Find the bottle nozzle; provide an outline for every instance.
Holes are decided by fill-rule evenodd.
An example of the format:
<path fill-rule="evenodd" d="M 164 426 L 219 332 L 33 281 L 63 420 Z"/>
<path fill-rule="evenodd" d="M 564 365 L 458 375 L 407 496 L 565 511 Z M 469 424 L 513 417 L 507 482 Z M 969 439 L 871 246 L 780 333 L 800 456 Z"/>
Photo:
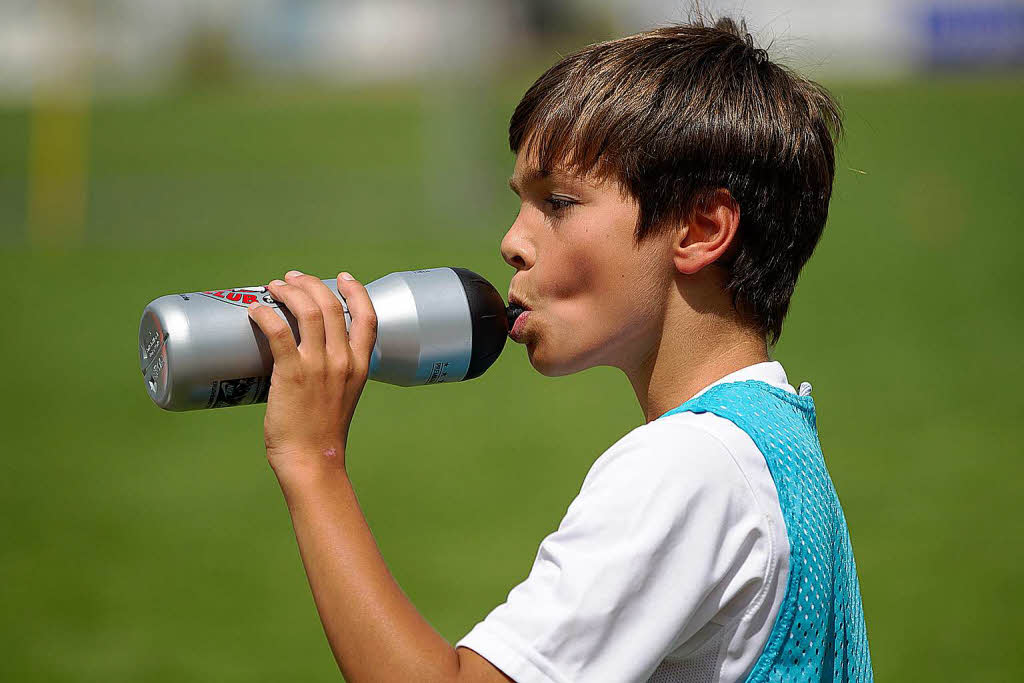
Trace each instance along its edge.
<path fill-rule="evenodd" d="M 506 313 L 508 321 L 508 328 L 511 330 L 516 319 L 525 309 L 518 305 L 514 304 L 511 304 L 506 307 Z"/>

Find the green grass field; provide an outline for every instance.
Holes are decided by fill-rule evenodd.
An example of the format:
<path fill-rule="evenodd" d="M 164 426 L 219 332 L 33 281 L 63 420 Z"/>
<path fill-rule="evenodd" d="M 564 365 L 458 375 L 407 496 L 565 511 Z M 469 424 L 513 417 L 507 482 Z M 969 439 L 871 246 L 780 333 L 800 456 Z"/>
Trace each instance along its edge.
<path fill-rule="evenodd" d="M 88 117 L 88 210 L 82 237 L 67 248 L 32 248 L 26 214 L 29 113 L 0 110 L 0 262 L 7 282 L 0 339 L 4 368 L 0 549 L 0 679 L 14 681 L 331 681 L 339 678 L 311 599 L 282 497 L 262 454 L 262 406 L 170 415 L 151 405 L 139 377 L 135 336 L 145 303 L 165 293 L 260 283 L 295 267 L 327 278 L 346 268 L 367 283 L 392 271 L 447 265 L 471 267 L 506 293 L 512 272 L 497 247 L 517 205 L 504 184 L 513 164 L 505 142 L 507 119 L 528 78 L 477 93 L 371 92 L 324 96 L 285 92 L 181 95 L 98 106 Z M 880 681 L 1011 681 L 1024 677 L 1023 629 L 1014 615 L 1021 597 L 1019 483 L 1024 475 L 1020 387 L 1024 385 L 1022 290 L 1024 91 L 1018 79 L 984 81 L 950 80 L 835 88 L 848 114 L 830 220 L 818 251 L 804 271 L 777 354 L 794 382 L 813 382 L 824 451 L 852 529 L 876 674 Z M 353 423 L 348 459 L 359 498 L 393 574 L 427 619 L 453 643 L 527 575 L 541 538 L 555 529 L 594 458 L 643 419 L 625 377 L 608 367 L 552 380 L 533 372 L 522 347 L 512 345 L 481 379 L 414 389 L 369 382 Z"/>

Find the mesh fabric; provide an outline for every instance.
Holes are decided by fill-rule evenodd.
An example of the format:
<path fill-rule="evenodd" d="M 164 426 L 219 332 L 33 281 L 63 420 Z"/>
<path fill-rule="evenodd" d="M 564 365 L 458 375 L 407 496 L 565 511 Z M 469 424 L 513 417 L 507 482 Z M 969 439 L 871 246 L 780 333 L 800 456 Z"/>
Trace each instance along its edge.
<path fill-rule="evenodd" d="M 826 468 L 817 435 L 814 405 L 810 396 L 795 395 L 760 381 L 750 380 L 717 385 L 664 415 L 680 412 L 711 413 L 731 421 L 750 436 L 765 458 L 776 487 L 790 546 L 790 571 L 783 602 L 763 652 L 746 680 L 750 681 L 792 682 L 819 681 L 874 681 L 858 580 L 847 524 L 832 481 Z"/>

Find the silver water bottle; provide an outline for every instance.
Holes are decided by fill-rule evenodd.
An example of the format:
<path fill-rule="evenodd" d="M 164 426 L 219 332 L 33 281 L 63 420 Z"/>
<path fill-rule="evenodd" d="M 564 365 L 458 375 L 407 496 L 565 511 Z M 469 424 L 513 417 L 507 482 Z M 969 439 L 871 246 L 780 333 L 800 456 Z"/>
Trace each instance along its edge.
<path fill-rule="evenodd" d="M 256 300 L 275 309 L 290 325 L 298 340 L 297 320 L 262 287 L 242 287 L 163 296 L 149 303 L 142 314 L 139 331 L 140 364 L 147 392 L 153 401 L 164 410 L 180 411 L 253 404 L 267 401 L 274 360 L 266 338 L 248 315 L 247 306 Z M 372 354 L 368 378 L 405 387 L 466 380 L 480 376 L 496 359 L 504 347 L 511 321 L 522 310 L 506 306 L 499 292 L 484 278 L 468 269 L 445 267 L 391 273 L 365 285 L 378 319 L 377 339 Z M 347 329 L 352 325 L 346 300 L 338 293 L 336 279 L 322 281 L 338 296 L 343 305 Z"/>

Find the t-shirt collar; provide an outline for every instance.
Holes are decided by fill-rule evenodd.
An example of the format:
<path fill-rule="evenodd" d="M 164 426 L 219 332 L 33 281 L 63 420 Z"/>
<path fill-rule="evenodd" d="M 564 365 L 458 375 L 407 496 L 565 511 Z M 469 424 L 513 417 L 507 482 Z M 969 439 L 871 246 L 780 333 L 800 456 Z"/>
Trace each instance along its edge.
<path fill-rule="evenodd" d="M 798 393 L 789 383 L 786 373 L 782 365 L 777 361 L 766 361 L 742 368 L 723 377 L 702 389 L 690 399 L 696 398 L 712 387 L 719 384 L 752 380 L 761 381 L 794 394 Z"/>

